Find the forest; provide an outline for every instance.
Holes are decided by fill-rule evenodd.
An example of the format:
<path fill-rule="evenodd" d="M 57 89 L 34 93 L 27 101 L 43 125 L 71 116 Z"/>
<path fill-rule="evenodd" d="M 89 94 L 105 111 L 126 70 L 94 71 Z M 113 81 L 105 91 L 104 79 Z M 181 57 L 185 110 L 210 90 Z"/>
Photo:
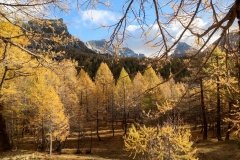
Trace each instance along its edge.
<path fill-rule="evenodd" d="M 67 28 L 71 27 L 63 23 L 66 19 L 53 19 L 52 15 L 59 13 L 63 17 L 75 4 L 79 14 L 85 10 L 99 7 L 109 7 L 109 3 L 119 3 L 114 1 L 85 0 L 81 1 L 72 1 L 44 0 L 8 1 L 2 0 L 0 4 L 0 159 L 8 160 L 13 159 L 93 159 L 106 160 L 110 159 L 169 160 L 236 160 L 240 159 L 240 46 L 239 30 L 240 22 L 240 0 L 225 3 L 221 1 L 207 0 L 185 0 L 162 2 L 155 0 L 128 0 L 123 4 L 120 17 L 114 25 L 104 26 L 111 31 L 107 48 L 113 48 L 112 53 L 98 53 L 79 39 L 70 34 Z M 134 44 L 138 43 L 131 39 L 130 32 L 127 26 L 132 26 L 131 21 L 147 40 L 146 44 L 153 44 L 150 48 L 158 48 L 153 57 L 121 57 L 119 51 L 130 38 Z M 186 50 L 178 44 L 192 36 L 194 37 L 193 48 Z M 204 24 L 205 28 L 201 29 L 199 21 L 201 16 L 209 16 L 213 19 Z M 182 26 L 177 33 L 170 29 L 173 24 Z M 144 46 L 147 53 L 152 50 Z M 219 5 L 220 1 L 228 8 Z"/>

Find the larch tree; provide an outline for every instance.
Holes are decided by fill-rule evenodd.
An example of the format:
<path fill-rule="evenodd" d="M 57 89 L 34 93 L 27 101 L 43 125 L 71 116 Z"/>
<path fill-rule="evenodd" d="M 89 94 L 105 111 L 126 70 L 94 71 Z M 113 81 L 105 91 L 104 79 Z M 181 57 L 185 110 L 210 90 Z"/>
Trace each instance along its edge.
<path fill-rule="evenodd" d="M 94 105 L 94 100 L 96 92 L 95 84 L 94 83 L 88 74 L 88 73 L 85 72 L 84 69 L 81 69 L 78 76 L 78 97 L 82 97 L 82 99 L 79 103 L 83 105 L 81 106 L 84 110 L 84 115 L 86 120 L 91 119 L 91 113 L 93 112 L 93 108 L 95 104 Z"/>
<path fill-rule="evenodd" d="M 135 106 L 135 114 L 136 114 L 135 118 L 137 118 L 137 114 L 139 116 L 140 111 L 141 113 L 143 103 L 142 99 L 140 100 L 138 100 L 138 96 L 141 95 L 145 94 L 144 93 L 147 89 L 147 83 L 144 78 L 142 74 L 139 72 L 138 71 L 134 78 L 132 84 L 133 82 L 133 102 L 136 102 L 132 104 Z"/>
<path fill-rule="evenodd" d="M 143 76 L 146 82 L 147 89 L 150 90 L 150 91 L 145 94 L 144 99 L 144 103 L 143 105 L 144 109 L 150 110 L 156 108 L 156 105 L 157 103 L 160 99 L 161 98 L 160 87 L 156 87 L 158 88 L 154 89 L 155 90 L 151 89 L 161 82 L 160 78 L 159 78 L 154 70 L 151 66 L 148 66 L 145 70 Z"/>
<path fill-rule="evenodd" d="M 203 140 L 206 140 L 208 136 L 208 126 L 207 117 L 206 112 L 207 114 L 206 109 L 204 95 L 204 87 L 203 78 L 200 78 L 200 95 L 201 99 L 200 97 L 201 105 L 202 112 L 203 126 Z"/>
<path fill-rule="evenodd" d="M 139 0 L 141 1 L 133 0 L 128 1 L 124 1 L 122 6 L 122 14 L 117 23 L 109 26 L 113 28 L 112 34 L 110 38 L 110 44 L 114 44 L 115 41 L 122 43 L 131 35 L 131 31 L 128 30 L 128 26 L 137 28 L 139 35 L 144 36 L 150 46 L 156 48 L 157 60 L 160 62 L 166 63 L 170 58 L 169 53 L 175 49 L 176 45 L 190 35 L 193 39 L 190 43 L 195 45 L 194 38 L 198 45 L 196 52 L 189 57 L 189 61 L 181 68 L 179 72 L 175 73 L 172 77 L 176 77 L 183 71 L 190 66 L 192 61 L 205 50 L 206 47 L 213 43 L 213 46 L 210 51 L 203 55 L 205 57 L 204 61 L 198 64 L 198 68 L 196 74 L 200 73 L 202 69 L 213 54 L 214 50 L 220 44 L 229 51 L 225 54 L 235 54 L 237 68 L 240 73 L 239 52 L 239 37 L 233 46 L 229 44 L 229 40 L 230 35 L 229 32 L 234 31 L 237 36 L 237 33 L 240 22 L 240 1 L 238 0 L 223 1 L 223 0 L 218 1 L 208 0 L 203 1 L 201 0 L 179 0 L 175 1 L 169 0 L 165 1 L 149 0 L 150 1 Z M 179 26 L 180 30 L 177 34 L 172 30 L 172 26 Z M 98 5 L 99 1 L 86 0 L 91 4 Z M 201 26 L 199 22 L 208 22 Z M 162 84 L 158 83 L 151 90 Z M 112 1 L 107 1 L 110 5 Z M 239 82 L 240 80 L 240 76 L 238 76 Z M 238 23 L 234 22 L 238 21 Z"/>
<path fill-rule="evenodd" d="M 204 54 L 197 56 L 193 59 L 193 60 L 190 67 L 188 67 L 189 72 L 190 70 L 191 75 L 189 78 L 192 83 L 196 83 L 199 85 L 188 85 L 187 87 L 189 91 L 188 92 L 186 98 L 187 100 L 185 101 L 189 101 L 192 102 L 192 106 L 188 106 L 191 107 L 196 107 L 200 109 L 201 110 L 199 114 L 196 108 L 194 113 L 191 113 L 192 115 L 195 114 L 195 118 L 196 117 L 199 117 L 197 116 L 198 114 L 201 116 L 202 122 L 203 140 L 206 140 L 208 137 L 208 135 L 210 120 L 208 116 L 210 110 L 212 110 L 211 106 L 210 108 L 207 102 L 207 98 L 208 94 L 207 95 L 208 89 L 208 88 L 206 84 L 208 77 L 208 73 L 204 71 L 204 69 L 203 67 L 200 71 L 199 69 L 199 65 L 203 60 L 204 62 Z M 197 118 L 196 119 L 195 127 L 197 124 Z"/>
<path fill-rule="evenodd" d="M 102 62 L 99 67 L 95 76 L 96 92 L 96 102 L 97 106 L 96 107 L 96 111 L 97 131 L 97 135 L 100 141 L 101 139 L 99 135 L 99 123 L 100 117 L 102 120 L 105 116 L 107 119 L 107 114 L 109 110 L 110 106 L 110 98 L 112 91 L 113 86 L 114 88 L 114 80 L 113 75 L 111 71 L 106 63 Z"/>
<path fill-rule="evenodd" d="M 66 111 L 66 113 L 69 117 L 70 122 L 70 126 L 71 128 L 74 123 L 75 119 L 76 108 L 77 109 L 79 104 L 79 100 L 77 87 L 77 77 L 76 62 L 69 60 L 63 60 L 60 62 L 52 62 L 52 68 L 59 78 L 59 84 L 55 87 L 57 87 L 57 91 L 60 97 Z M 53 83 L 54 85 L 54 80 Z"/>
<path fill-rule="evenodd" d="M 54 78 L 55 76 L 55 83 L 58 78 L 51 70 L 45 69 L 43 68 L 38 71 L 36 76 L 31 79 L 29 86 L 27 89 L 27 95 L 25 95 L 29 100 L 33 108 L 37 109 L 36 110 L 35 116 L 31 117 L 34 118 L 30 121 L 34 129 L 35 127 L 37 131 L 36 132 L 41 133 L 42 139 L 42 149 L 45 149 L 45 141 L 47 135 L 49 138 L 49 149 L 50 155 L 52 152 L 52 143 L 54 139 L 61 141 L 65 140 L 65 139 L 69 132 L 69 122 L 68 118 L 65 113 L 64 107 L 58 94 L 55 88 L 49 82 L 47 77 L 51 77 Z"/>
<path fill-rule="evenodd" d="M 209 98 L 211 96 L 216 96 L 217 100 L 218 101 L 215 101 L 217 105 L 216 113 L 217 117 L 217 137 L 220 141 L 222 139 L 218 138 L 221 136 L 221 128 L 223 127 L 220 125 L 225 123 L 223 122 L 227 122 L 227 128 L 225 141 L 230 139 L 230 133 L 238 129 L 235 122 L 237 122 L 239 117 L 233 115 L 237 115 L 239 107 L 238 102 L 239 91 L 238 84 L 238 69 L 236 63 L 235 54 L 225 53 L 229 51 L 225 49 L 224 50 L 224 51 L 219 48 L 216 48 L 213 54 L 205 68 L 206 74 L 209 74 L 208 79 L 206 82 L 208 86 L 212 85 L 212 87 L 208 87 L 210 90 L 209 94 L 210 94 Z M 217 83 L 216 87 L 213 87 L 215 82 L 216 85 Z"/>
<path fill-rule="evenodd" d="M 240 10 L 239 6 L 240 2 L 239 0 L 233 0 L 224 5 L 218 1 L 213 1 L 209 0 L 205 1 L 197 0 L 191 1 L 193 0 L 182 1 L 184 0 L 174 1 L 170 0 L 166 1 L 160 1 L 154 0 L 146 1 L 142 0 L 138 1 L 134 0 L 127 1 L 123 7 L 123 12 L 122 16 L 119 20 L 119 22 L 112 26 L 114 27 L 113 33 L 110 39 L 112 41 L 121 34 L 122 39 L 126 38 L 126 26 L 128 26 L 128 22 L 132 22 L 136 23 L 143 33 L 142 35 L 149 35 L 148 33 L 157 28 L 154 35 L 157 37 L 150 40 L 153 44 L 154 47 L 159 47 L 158 53 L 161 54 L 160 58 L 164 57 L 168 58 L 168 54 L 187 33 L 187 32 L 196 37 L 197 40 L 203 42 L 197 52 L 193 57 L 201 52 L 209 43 L 215 35 L 220 35 L 216 42 L 217 45 L 226 34 L 228 30 L 233 26 L 236 19 L 240 20 Z M 63 1 L 42 0 L 37 2 L 34 0 L 28 1 L 4 1 L 0 3 L 0 10 L 1 20 L 9 21 L 12 25 L 19 26 L 24 20 L 34 19 L 39 14 L 37 11 L 39 6 L 45 8 L 54 8 L 48 4 L 52 4 L 59 8 L 64 8 Z M 216 88 L 214 88 L 216 93 L 218 133 L 218 138 L 222 137 L 219 133 L 221 125 L 221 103 L 220 99 L 224 96 L 220 94 L 222 90 L 221 75 L 217 74 L 211 84 L 216 84 Z M 11 45 L 16 47 L 34 57 L 39 57 L 39 56 L 25 49 L 24 45 L 13 40 L 17 36 L 8 35 L 6 36 L 0 35 L 2 54 L 6 53 L 6 46 Z M 99 103 L 104 105 L 107 100 L 107 83 L 98 83 L 97 76 L 96 75 L 97 95 L 102 97 L 103 103 Z M 2 63 L 3 66 L 1 86 L 6 78 L 7 73 L 9 77 L 20 75 L 27 75 L 22 72 L 8 72 L 10 70 Z M 159 81 L 147 89 L 151 90 L 147 95 L 151 98 L 151 102 L 155 102 L 159 100 L 159 97 L 155 97 L 153 89 L 156 89 L 162 83 Z M 204 28 L 199 28 L 195 22 L 199 20 L 199 18 L 206 14 L 209 21 Z M 178 24 L 183 28 L 177 36 L 171 34 L 170 29 L 172 24 Z M 6 137 L 4 133 L 4 121 L 1 114 L 1 105 L 0 112 L 0 127 L 2 130 L 0 139 L 1 143 Z M 154 15 L 155 15 L 152 21 L 146 21 L 146 15 L 153 10 Z M 205 62 L 201 63 L 200 68 L 204 66 L 213 52 L 207 52 Z M 101 3 L 100 1 L 86 0 L 95 3 Z M 218 57 L 216 67 L 220 66 Z M 237 63 L 238 73 L 240 70 L 239 63 Z M 236 54 L 239 60 L 239 50 Z M 98 123 L 98 109 L 97 111 L 97 125 Z M 99 102 L 101 98 L 97 98 Z"/>
<path fill-rule="evenodd" d="M 178 116 L 181 105 L 179 104 L 183 95 L 184 95 L 186 91 L 186 87 L 184 83 L 176 83 L 172 77 L 171 79 L 159 86 L 161 95 L 158 100 L 157 105 L 159 111 L 164 114 L 167 112 L 168 112 L 172 115 L 168 116 L 171 117 L 172 121 L 172 122 L 175 126 L 177 122 L 178 124 Z M 172 112 L 169 112 L 170 111 Z"/>
<path fill-rule="evenodd" d="M 209 74 L 211 74 L 211 78 L 209 81 L 205 81 L 212 84 L 208 84 L 211 85 L 213 84 L 211 83 L 215 83 L 216 85 L 216 87 L 213 87 L 214 85 L 212 86 L 212 90 L 213 89 L 217 91 L 212 91 L 216 96 L 216 118 L 217 126 L 216 124 L 217 129 L 217 133 L 216 133 L 218 140 L 220 140 L 222 139 L 221 132 L 222 114 L 222 110 L 220 96 L 220 73 L 221 75 L 220 70 L 219 66 L 220 66 L 219 62 L 220 60 L 219 55 L 220 53 L 215 52 L 215 55 L 210 60 L 209 65 L 207 70 L 206 68 L 206 72 Z"/>
<path fill-rule="evenodd" d="M 230 135 L 232 132 L 233 128 L 235 128 L 236 122 L 235 124 L 231 123 L 234 121 L 235 123 L 234 119 L 238 121 L 239 117 L 237 115 L 235 118 L 234 113 L 238 114 L 239 104 L 238 102 L 239 98 L 239 76 L 238 68 L 236 67 L 236 63 L 235 54 L 233 54 L 225 53 L 225 59 L 224 57 L 225 63 L 225 72 L 226 76 L 224 82 L 225 82 L 223 86 L 225 99 L 228 104 L 228 112 L 226 118 L 225 116 L 225 120 L 228 124 L 225 140 L 229 140 L 230 139 Z M 237 129 L 240 127 L 236 127 Z M 227 51 L 228 50 L 224 51 L 227 52 Z"/>
<path fill-rule="evenodd" d="M 32 68 L 37 66 L 38 64 L 36 60 L 33 60 L 31 56 L 26 52 L 20 48 L 15 46 L 10 43 L 0 40 L 0 53 L 1 57 L 0 62 L 0 93 L 1 97 L 5 96 L 5 98 L 8 94 L 6 96 L 3 94 L 6 94 L 6 92 L 2 92 L 2 89 L 7 89 L 4 87 L 8 86 L 13 83 L 7 81 L 13 81 L 13 80 L 18 77 L 25 77 L 29 76 L 33 72 Z M 1 29 L 0 36 L 7 37 L 11 36 L 14 37 L 10 40 L 14 43 L 17 43 L 21 45 L 21 46 L 25 46 L 29 43 L 27 37 L 23 35 L 21 34 L 23 34 L 22 30 L 17 27 L 14 25 L 6 21 L 1 21 L 0 26 Z M 5 123 L 4 119 L 2 115 L 2 112 L 4 108 L 3 104 L 1 102 L 0 109 L 0 126 L 2 126 L 0 130 L 1 130 L 0 139 L 0 148 L 10 149 L 9 141 L 9 138 L 6 131 Z M 5 83 L 8 82 L 9 83 L 5 86 L 4 83 Z"/>
<path fill-rule="evenodd" d="M 120 73 L 119 77 L 117 81 L 116 88 L 115 93 L 116 91 L 116 100 L 117 106 L 118 106 L 120 111 L 122 111 L 123 115 L 124 132 L 126 135 L 127 129 L 127 117 L 129 114 L 129 110 L 132 105 L 132 82 L 128 74 L 124 68 L 123 67 Z"/>
<path fill-rule="evenodd" d="M 234 96 L 236 92 L 237 81 L 236 77 L 232 76 L 233 77 L 229 77 L 229 73 L 233 68 L 233 64 L 229 63 L 227 58 L 226 60 L 226 53 L 222 51 L 221 50 L 220 48 L 216 48 L 213 53 L 213 54 L 210 58 L 208 63 L 206 65 L 203 70 L 207 76 L 202 84 L 208 88 L 208 92 L 206 92 L 206 102 L 209 102 L 205 105 L 212 105 L 211 102 L 216 105 L 216 128 L 217 130 L 216 135 L 218 139 L 218 140 L 222 140 L 222 135 L 221 130 L 226 110 L 229 110 L 229 107 L 225 107 L 231 102 L 232 104 L 236 98 L 236 96 Z M 227 62 L 229 65 L 231 64 L 231 66 L 227 66 Z M 231 107 L 230 105 L 230 109 L 231 111 Z"/>
<path fill-rule="evenodd" d="M 25 118 L 26 118 L 22 113 L 22 107 L 19 107 L 22 105 L 21 100 L 21 90 L 18 89 L 18 85 L 16 85 L 16 82 L 19 81 L 19 78 L 16 78 L 15 80 L 9 81 L 4 82 L 3 88 L 1 90 L 1 103 L 3 106 L 2 115 L 4 118 L 6 127 L 5 130 L 8 135 L 9 135 L 9 141 L 12 148 L 18 148 L 18 141 L 19 137 L 20 127 L 18 124 L 22 122 L 20 121 Z M 8 140 L 8 139 L 6 140 L 7 142 Z"/>
<path fill-rule="evenodd" d="M 46 13 L 51 10 L 53 6 L 59 9 L 66 10 L 66 1 L 64 2 L 60 1 L 44 0 L 37 1 L 33 0 L 27 1 L 10 1 L 4 0 L 0 2 L 0 22 L 1 20 L 0 29 L 0 35 L 1 69 L 2 77 L 0 82 L 1 88 L 5 80 L 10 80 L 16 77 L 22 76 L 26 76 L 30 75 L 25 71 L 22 71 L 22 66 L 27 64 L 33 59 L 37 58 L 39 62 L 44 59 L 42 56 L 31 51 L 27 47 L 29 39 L 34 40 L 32 39 L 36 38 L 34 32 L 26 29 L 24 25 L 27 21 L 46 17 Z M 5 122 L 2 115 L 2 110 L 3 106 L 1 104 L 0 111 L 0 129 L 1 127 L 0 136 L 0 149 L 11 149 L 8 141 L 8 136 L 5 130 Z M 11 55 L 12 59 L 6 58 L 9 54 Z M 36 67 L 38 64 L 36 65 L 28 66 L 32 68 Z M 10 68 L 9 64 L 14 65 L 14 68 Z M 25 55 L 21 54 L 24 53 Z"/>
<path fill-rule="evenodd" d="M 189 129 L 185 129 L 180 127 L 174 127 L 170 123 L 166 123 L 160 127 L 153 127 L 139 126 L 135 127 L 134 125 L 129 129 L 129 133 L 125 136 L 124 141 L 125 146 L 126 150 L 130 152 L 132 157 L 142 158 L 149 159 L 179 159 L 186 160 L 190 159 L 194 160 L 197 159 L 196 154 L 196 150 L 193 146 L 193 142 L 190 140 L 191 134 Z"/>
<path fill-rule="evenodd" d="M 51 65 L 49 65 L 53 71 L 58 77 L 59 79 L 59 83 L 57 84 L 54 79 L 55 78 L 49 78 L 48 81 L 53 85 L 54 85 L 64 107 L 64 112 L 69 118 L 69 124 L 71 129 L 74 125 L 74 123 L 76 123 L 74 118 L 76 109 L 78 108 L 79 100 L 77 93 L 77 77 L 76 62 L 75 62 L 71 60 L 63 60 L 60 62 L 51 62 Z M 58 145 L 56 150 L 61 153 L 61 148 L 62 146 L 61 141 L 58 141 Z"/>
<path fill-rule="evenodd" d="M 92 135 L 93 126 L 92 122 L 96 121 L 95 120 L 93 115 L 95 111 L 96 106 L 95 108 L 96 103 L 95 99 L 96 93 L 96 88 L 94 83 L 88 74 L 82 69 L 81 69 L 77 78 L 77 91 L 79 99 L 79 103 L 78 107 L 75 111 L 75 115 L 74 118 L 75 122 L 74 124 L 76 129 L 79 133 L 78 138 L 78 142 L 77 153 L 80 153 L 80 140 L 83 130 L 87 125 L 90 129 Z M 90 146 L 90 150 L 91 152 L 91 147 L 92 143 Z"/>

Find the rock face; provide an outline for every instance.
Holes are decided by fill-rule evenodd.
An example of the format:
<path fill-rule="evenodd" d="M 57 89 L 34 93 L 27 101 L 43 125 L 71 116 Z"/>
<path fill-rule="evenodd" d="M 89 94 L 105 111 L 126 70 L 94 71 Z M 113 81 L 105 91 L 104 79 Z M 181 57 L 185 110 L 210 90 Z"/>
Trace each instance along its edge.
<path fill-rule="evenodd" d="M 197 49 L 195 49 L 186 43 L 184 42 L 179 42 L 177 45 L 176 49 L 175 49 L 173 54 L 171 55 L 174 57 L 183 57 L 187 56 L 188 52 L 196 50 Z"/>
<path fill-rule="evenodd" d="M 231 50 L 237 50 L 239 46 L 239 43 L 240 37 L 238 33 L 239 32 L 232 32 L 228 34 L 227 35 L 227 36 L 222 37 L 222 38 L 219 43 L 220 48 L 224 48 L 224 46 Z M 214 42 L 213 45 L 217 43 L 218 42 Z"/>
<path fill-rule="evenodd" d="M 107 41 L 104 39 L 100 40 L 95 40 L 89 41 L 85 43 L 88 48 L 92 50 L 93 50 L 99 54 L 107 54 L 105 53 L 109 54 L 112 54 L 113 53 L 113 49 L 111 46 L 110 49 L 107 45 Z"/>
<path fill-rule="evenodd" d="M 100 50 L 96 50 L 97 47 L 104 46 L 105 41 L 100 41 L 99 43 L 91 43 L 91 45 L 87 43 L 86 44 L 77 38 L 71 35 L 68 31 L 67 27 L 64 23 L 62 19 L 53 20 L 43 19 L 35 21 L 31 21 L 25 24 L 25 28 L 32 31 L 35 34 L 34 39 L 31 40 L 31 44 L 27 48 L 35 53 L 49 55 L 53 59 L 60 61 L 64 59 L 70 59 L 74 60 L 78 63 L 79 67 L 77 67 L 78 72 L 82 67 L 93 79 L 99 66 L 102 62 L 106 62 L 110 66 L 113 73 L 115 77 L 119 76 L 120 69 L 124 66 L 130 73 L 136 72 L 136 70 L 141 70 L 141 71 L 145 68 L 145 64 L 143 64 L 144 59 L 136 58 L 132 57 L 130 58 L 120 58 L 118 62 L 115 62 L 112 55 L 111 49 L 107 52 L 99 54 L 103 48 L 100 48 Z M 125 53 L 129 56 L 135 53 L 131 50 L 125 49 Z M 97 44 L 94 47 L 93 44 Z"/>
<path fill-rule="evenodd" d="M 34 40 L 32 40 L 30 45 L 27 47 L 31 50 L 35 52 L 46 52 L 50 53 L 52 51 L 58 52 L 59 51 L 71 57 L 71 52 L 75 52 L 87 54 L 95 54 L 95 52 L 91 50 L 81 41 L 77 38 L 71 35 L 68 31 L 66 24 L 64 24 L 63 19 L 58 19 L 54 20 L 50 19 L 39 19 L 41 20 L 30 21 L 26 24 L 26 28 L 34 32 L 35 36 Z"/>
<path fill-rule="evenodd" d="M 125 47 L 121 50 L 120 51 L 120 55 L 124 57 L 131 57 L 142 58 L 146 56 L 144 54 L 140 54 L 136 53 L 132 50 L 129 48 Z"/>
<path fill-rule="evenodd" d="M 48 54 L 52 51 L 58 52 L 59 51 L 63 52 L 67 57 L 73 58 L 77 56 L 77 54 L 96 54 L 96 53 L 107 56 L 106 55 L 110 56 L 113 55 L 113 48 L 107 46 L 106 40 L 96 40 L 90 41 L 85 43 L 70 34 L 68 31 L 66 24 L 64 24 L 63 19 L 58 19 L 54 20 L 50 19 L 39 19 L 41 20 L 30 21 L 26 24 L 26 28 L 34 32 L 35 36 L 34 40 L 31 41 L 31 43 L 28 48 L 33 51 L 36 52 L 47 52 Z M 124 48 L 123 48 L 119 51 L 120 57 L 135 57 L 137 58 L 146 57 L 142 54 L 138 54 L 136 53 L 132 50 L 126 47 Z"/>
<path fill-rule="evenodd" d="M 47 34 L 57 34 L 61 35 L 59 34 L 69 35 L 69 34 L 66 24 L 63 23 L 63 19 L 55 19 L 57 20 L 49 19 L 39 19 L 41 20 L 29 21 L 28 23 L 29 27 L 35 31 L 41 33 L 39 32 L 43 32 Z"/>
<path fill-rule="evenodd" d="M 112 47 L 108 47 L 107 45 L 107 41 L 104 39 L 100 40 L 94 40 L 86 42 L 86 46 L 90 49 L 95 51 L 96 52 L 100 54 L 108 54 L 113 55 L 114 53 L 114 49 Z M 130 48 L 124 47 L 123 48 L 119 50 L 119 53 L 120 57 L 132 57 L 141 58 L 145 57 L 144 54 L 140 54 L 136 53 L 132 50 Z"/>

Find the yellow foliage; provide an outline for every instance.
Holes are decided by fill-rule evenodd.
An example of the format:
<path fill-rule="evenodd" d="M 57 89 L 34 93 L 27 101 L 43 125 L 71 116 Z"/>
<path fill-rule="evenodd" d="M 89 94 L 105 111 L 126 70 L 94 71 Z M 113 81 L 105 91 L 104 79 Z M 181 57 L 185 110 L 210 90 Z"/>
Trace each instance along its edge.
<path fill-rule="evenodd" d="M 126 105 L 126 106 L 130 107 L 130 103 L 132 102 L 133 90 L 132 82 L 128 74 L 124 68 L 123 67 L 120 73 L 119 78 L 118 78 L 115 90 L 115 102 L 120 106 Z"/>
<path fill-rule="evenodd" d="M 24 46 L 28 44 L 29 44 L 27 37 L 23 33 L 21 28 L 8 22 L 4 21 L 0 21 L 0 36 L 5 38 L 9 38 L 11 41 L 21 45 Z M 2 41 L 0 44 L 2 45 Z"/>
<path fill-rule="evenodd" d="M 182 127 L 173 126 L 169 124 L 165 124 L 161 127 L 149 127 L 143 126 L 138 129 L 134 126 L 129 129 L 129 133 L 125 137 L 124 139 L 126 150 L 131 152 L 133 154 L 133 158 L 137 156 L 142 157 L 146 157 L 146 159 L 153 159 L 153 160 L 157 159 L 182 160 L 193 160 L 197 159 L 196 156 L 196 149 L 192 148 L 193 143 L 190 139 L 191 134 L 189 129 L 185 129 Z"/>
<path fill-rule="evenodd" d="M 101 104 L 101 105 L 102 110 L 105 106 L 103 105 L 107 105 L 106 103 L 109 98 L 109 95 L 110 97 L 113 90 L 114 84 L 114 79 L 111 71 L 106 63 L 102 62 L 99 67 L 96 74 L 95 78 L 96 90 L 96 98 L 98 102 L 96 103 Z M 100 106 L 99 104 L 98 106 Z"/>
<path fill-rule="evenodd" d="M 50 70 L 45 68 L 43 68 L 36 71 L 36 76 L 32 77 L 30 82 L 27 87 L 27 96 L 32 106 L 35 106 L 36 110 L 36 114 L 31 121 L 32 125 L 39 129 L 43 126 L 49 134 L 52 133 L 54 137 L 60 140 L 64 140 L 67 135 L 68 135 L 69 129 L 68 116 L 67 118 L 64 112 L 64 107 L 60 99 L 60 98 L 55 89 L 54 86 L 49 83 L 47 77 L 54 77 L 54 73 Z M 57 76 L 55 75 L 55 76 L 57 80 Z"/>

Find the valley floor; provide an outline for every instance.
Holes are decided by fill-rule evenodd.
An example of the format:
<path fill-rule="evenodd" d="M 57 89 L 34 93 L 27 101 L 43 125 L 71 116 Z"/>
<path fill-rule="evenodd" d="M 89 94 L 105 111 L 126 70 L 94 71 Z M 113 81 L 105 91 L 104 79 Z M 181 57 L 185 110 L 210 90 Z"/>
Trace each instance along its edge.
<path fill-rule="evenodd" d="M 200 160 L 240 160 L 240 143 L 236 141 L 232 140 L 228 141 L 223 141 L 219 142 L 215 139 L 210 139 L 210 140 L 196 144 L 196 148 L 198 149 L 198 156 Z"/>
<path fill-rule="evenodd" d="M 101 141 L 98 140 L 96 136 L 93 137 L 92 150 L 91 154 L 76 154 L 77 140 L 76 136 L 69 137 L 66 142 L 65 147 L 62 151 L 62 154 L 54 154 L 50 157 L 47 152 L 45 153 L 40 152 L 36 152 L 33 143 L 28 139 L 23 139 L 21 144 L 18 150 L 14 150 L 10 152 L 0 153 L 0 159 L 6 160 L 15 159 L 13 160 L 32 159 L 44 159 L 65 160 L 63 159 L 72 160 L 108 160 L 112 159 L 125 160 L 131 159 L 128 152 L 124 151 L 123 142 L 123 137 L 122 139 L 123 132 L 120 130 L 116 131 L 116 133 L 113 138 L 110 129 L 109 131 L 105 131 L 101 133 Z M 200 160 L 240 160 L 240 143 L 234 140 L 217 142 L 217 140 L 212 138 L 207 141 L 200 141 L 194 144 L 198 151 L 198 156 Z M 86 136 L 81 142 L 81 151 L 84 153 L 89 149 L 90 145 L 90 137 Z"/>

